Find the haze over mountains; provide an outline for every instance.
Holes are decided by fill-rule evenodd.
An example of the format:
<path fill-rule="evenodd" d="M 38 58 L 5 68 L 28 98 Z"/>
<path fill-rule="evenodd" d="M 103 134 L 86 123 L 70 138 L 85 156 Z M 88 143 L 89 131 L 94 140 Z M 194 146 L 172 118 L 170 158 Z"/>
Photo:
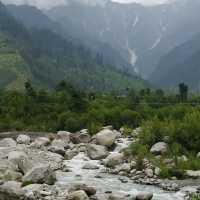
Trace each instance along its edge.
<path fill-rule="evenodd" d="M 14 88 L 19 89 L 23 88 L 24 82 L 30 80 L 36 86 L 41 87 L 54 88 L 61 80 L 66 80 L 84 89 L 105 91 L 108 90 L 123 90 L 130 86 L 140 88 L 144 86 L 144 81 L 132 74 L 128 74 L 124 71 L 120 71 L 112 65 L 106 64 L 101 54 L 96 53 L 92 53 L 86 48 L 79 43 L 74 42 L 71 40 L 67 40 L 57 33 L 62 29 L 58 24 L 53 22 L 40 11 L 34 8 L 25 6 L 20 7 L 21 12 L 25 8 L 25 12 L 20 14 L 24 14 L 26 20 L 22 20 L 16 16 L 18 12 L 18 7 L 5 7 L 0 3 L 0 62 L 1 88 Z M 36 18 L 30 18 L 30 14 Z M 39 20 L 40 16 L 41 16 L 43 20 Z M 34 23 L 36 19 L 38 23 Z M 11 16 L 17 17 L 15 19 Z M 11 15 L 10 11 L 13 11 Z"/>
<path fill-rule="evenodd" d="M 195 77 L 198 77 L 198 56 L 193 56 L 198 54 L 199 46 L 194 46 L 194 40 L 199 37 L 200 29 L 198 25 L 200 4 L 200 0 L 182 0 L 168 1 L 171 3 L 151 6 L 144 6 L 140 4 L 133 3 L 123 4 L 106 0 L 97 0 L 93 1 L 83 0 L 68 0 L 60 5 L 47 10 L 39 10 L 33 7 L 27 6 L 6 6 L 10 13 L 28 29 L 48 29 L 55 33 L 64 39 L 78 45 L 80 44 L 90 50 L 92 57 L 98 55 L 102 56 L 105 64 L 115 66 L 116 69 L 126 73 L 133 77 L 137 74 L 150 81 L 156 86 L 161 87 L 173 88 L 180 82 L 185 82 L 197 89 L 199 84 L 194 85 L 194 69 L 191 73 L 190 66 L 197 71 Z M 182 76 L 178 75 L 185 74 Z"/>

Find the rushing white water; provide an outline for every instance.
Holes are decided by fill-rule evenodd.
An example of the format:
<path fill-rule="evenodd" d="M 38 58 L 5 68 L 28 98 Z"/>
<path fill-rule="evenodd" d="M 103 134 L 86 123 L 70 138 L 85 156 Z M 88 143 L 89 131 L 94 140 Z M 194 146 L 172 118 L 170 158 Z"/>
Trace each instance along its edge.
<path fill-rule="evenodd" d="M 58 184 L 68 189 L 71 185 L 79 183 L 84 183 L 90 186 L 95 186 L 98 192 L 98 196 L 104 199 L 106 191 L 111 191 L 115 194 L 121 194 L 125 195 L 130 194 L 134 195 L 140 192 L 153 192 L 154 195 L 153 200 L 183 200 L 184 192 L 170 193 L 166 192 L 159 188 L 154 186 L 147 186 L 135 184 L 127 178 L 128 182 L 127 183 L 123 183 L 119 180 L 120 176 L 103 173 L 104 169 L 104 166 L 100 164 L 100 161 L 93 161 L 88 158 L 84 153 L 80 153 L 75 157 L 71 160 L 65 162 L 65 164 L 72 172 L 59 172 L 57 175 L 58 180 Z M 120 139 L 116 148 L 114 152 L 119 151 L 127 146 L 131 142 L 127 139 Z M 89 163 L 97 166 L 100 168 L 95 170 L 91 170 L 83 169 L 83 166 Z"/>

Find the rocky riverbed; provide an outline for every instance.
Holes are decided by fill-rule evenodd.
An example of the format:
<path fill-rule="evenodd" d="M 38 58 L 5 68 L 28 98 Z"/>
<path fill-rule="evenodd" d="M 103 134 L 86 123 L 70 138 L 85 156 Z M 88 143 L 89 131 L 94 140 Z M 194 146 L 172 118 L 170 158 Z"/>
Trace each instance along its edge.
<path fill-rule="evenodd" d="M 134 160 L 129 158 L 125 155 L 124 151 L 134 140 L 134 136 L 126 138 L 123 134 L 109 127 L 106 127 L 92 138 L 87 132 L 87 130 L 83 130 L 78 133 L 74 134 L 60 130 L 57 134 L 47 134 L 43 137 L 33 133 L 29 134 L 12 133 L 2 134 L 6 137 L 0 140 L 0 200 L 61 200 L 93 200 L 97 199 L 102 200 L 148 200 L 152 199 L 157 200 L 179 200 L 190 199 L 188 193 L 197 192 L 199 181 L 189 183 L 189 180 L 181 184 L 177 181 L 160 180 L 157 174 L 159 170 L 155 168 L 146 160 L 144 159 L 145 169 L 141 171 L 136 171 L 136 164 Z M 135 129 L 135 134 L 140 130 Z"/>

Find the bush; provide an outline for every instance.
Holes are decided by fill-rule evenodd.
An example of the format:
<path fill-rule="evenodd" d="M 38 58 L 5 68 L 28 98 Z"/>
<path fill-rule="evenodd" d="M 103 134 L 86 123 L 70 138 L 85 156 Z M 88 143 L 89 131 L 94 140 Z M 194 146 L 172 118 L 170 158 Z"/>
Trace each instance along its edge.
<path fill-rule="evenodd" d="M 102 124 L 93 122 L 92 122 L 88 124 L 87 127 L 89 131 L 90 134 L 93 135 L 94 135 L 100 131 L 102 127 Z"/>
<path fill-rule="evenodd" d="M 172 168 L 166 167 L 162 166 L 164 167 L 161 167 L 161 171 L 159 175 L 161 178 L 166 178 L 170 179 L 171 177 L 175 177 L 179 179 L 183 179 L 185 177 L 185 173 L 184 170 L 176 168 Z"/>
<path fill-rule="evenodd" d="M 133 156 L 138 156 L 142 158 L 143 158 L 149 154 L 148 147 L 145 145 L 138 143 L 132 143 L 129 148 L 130 148 L 130 150 Z"/>
<path fill-rule="evenodd" d="M 194 194 L 191 196 L 191 200 L 200 200 L 200 195 L 198 194 Z"/>

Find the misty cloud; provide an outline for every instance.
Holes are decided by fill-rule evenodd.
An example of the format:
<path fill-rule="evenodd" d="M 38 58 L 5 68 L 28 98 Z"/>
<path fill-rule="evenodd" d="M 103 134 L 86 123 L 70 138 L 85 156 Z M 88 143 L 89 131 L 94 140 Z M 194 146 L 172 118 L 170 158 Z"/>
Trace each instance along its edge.
<path fill-rule="evenodd" d="M 22 5 L 26 4 L 34 6 L 37 6 L 39 8 L 44 8 L 46 9 L 60 5 L 66 5 L 66 1 L 64 0 L 2 0 L 3 3 L 8 4 L 13 4 Z"/>
<path fill-rule="evenodd" d="M 53 7 L 62 5 L 66 5 L 70 2 L 77 2 L 93 6 L 98 5 L 104 5 L 108 0 L 2 0 L 3 3 L 8 4 L 15 4 L 19 5 L 26 4 L 35 6 L 39 8 L 46 9 L 52 8 Z M 165 3 L 172 0 L 110 0 L 112 1 L 122 3 L 128 3 L 135 2 L 140 3 L 145 5 L 149 5 Z"/>

